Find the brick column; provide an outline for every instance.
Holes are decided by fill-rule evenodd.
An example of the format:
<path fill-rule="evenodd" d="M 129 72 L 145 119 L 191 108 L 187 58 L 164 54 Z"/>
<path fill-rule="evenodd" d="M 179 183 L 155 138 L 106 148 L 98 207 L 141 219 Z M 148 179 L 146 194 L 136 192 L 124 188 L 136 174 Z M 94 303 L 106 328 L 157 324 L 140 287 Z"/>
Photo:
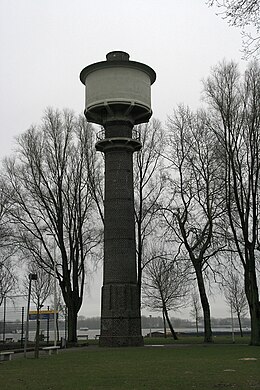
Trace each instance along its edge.
<path fill-rule="evenodd" d="M 107 124 L 105 128 L 105 139 L 97 143 L 96 147 L 105 154 L 105 209 L 104 214 L 105 218 L 104 237 L 104 262 L 101 315 L 101 325 L 100 346 L 134 346 L 143 345 L 143 339 L 141 335 L 141 320 L 137 281 L 134 206 L 133 175 L 133 152 L 141 147 L 140 142 L 132 139 L 132 124 L 123 122 Z"/>

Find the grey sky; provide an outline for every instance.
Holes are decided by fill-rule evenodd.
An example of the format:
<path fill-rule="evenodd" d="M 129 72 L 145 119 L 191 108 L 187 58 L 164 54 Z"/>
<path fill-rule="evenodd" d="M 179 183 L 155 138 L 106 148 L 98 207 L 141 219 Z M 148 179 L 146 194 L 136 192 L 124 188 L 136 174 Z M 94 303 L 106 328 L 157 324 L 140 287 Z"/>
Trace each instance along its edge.
<path fill-rule="evenodd" d="M 246 66 L 241 59 L 241 40 L 239 30 L 229 27 L 225 21 L 215 15 L 214 9 L 206 7 L 205 0 L 132 0 L 128 2 L 120 0 L 102 0 L 96 1 L 80 0 L 0 0 L 0 50 L 1 54 L 0 71 L 0 125 L 1 133 L 0 158 L 10 154 L 14 145 L 14 138 L 33 124 L 39 123 L 47 105 L 56 108 L 71 108 L 77 113 L 82 113 L 84 108 L 84 88 L 79 79 L 79 74 L 82 68 L 93 62 L 105 60 L 106 53 L 113 50 L 122 50 L 130 53 L 130 59 L 146 63 L 156 71 L 157 79 L 152 88 L 152 104 L 154 116 L 164 122 L 178 103 L 185 103 L 196 109 L 200 104 L 201 80 L 209 74 L 211 68 L 224 58 L 234 60 L 241 63 L 241 70 Z M 99 315 L 99 294 L 92 294 L 93 307 L 87 311 L 87 315 Z M 215 304 L 216 310 L 213 316 L 226 315 Z M 101 284 L 99 279 L 96 284 Z"/>

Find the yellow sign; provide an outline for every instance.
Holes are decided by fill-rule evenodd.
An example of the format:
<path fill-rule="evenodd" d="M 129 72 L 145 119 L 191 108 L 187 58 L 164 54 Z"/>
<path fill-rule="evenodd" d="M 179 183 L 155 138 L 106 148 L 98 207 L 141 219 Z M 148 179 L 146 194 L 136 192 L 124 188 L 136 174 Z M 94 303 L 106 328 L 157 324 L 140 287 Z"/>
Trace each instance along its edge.
<path fill-rule="evenodd" d="M 47 315 L 54 314 L 55 312 L 54 310 L 39 310 L 39 314 L 44 314 L 42 315 L 46 314 Z M 29 311 L 29 314 L 32 315 L 37 315 L 38 312 L 34 310 L 35 311 Z M 56 309 L 56 313 L 58 313 L 58 312 Z"/>
<path fill-rule="evenodd" d="M 56 312 L 56 317 L 58 320 L 58 311 L 50 310 L 41 310 L 38 312 L 34 310 L 35 311 L 29 311 L 29 320 L 37 320 L 37 318 L 40 319 L 54 319 L 54 315 Z"/>

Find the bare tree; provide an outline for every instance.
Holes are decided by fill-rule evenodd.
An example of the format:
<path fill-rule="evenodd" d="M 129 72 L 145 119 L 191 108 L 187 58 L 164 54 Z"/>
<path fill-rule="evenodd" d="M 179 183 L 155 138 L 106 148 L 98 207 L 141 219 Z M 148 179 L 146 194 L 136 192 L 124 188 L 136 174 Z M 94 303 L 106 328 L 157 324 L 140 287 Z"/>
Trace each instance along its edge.
<path fill-rule="evenodd" d="M 16 281 L 14 263 L 13 257 L 14 253 L 14 248 L 10 239 L 11 235 L 10 232 L 10 228 L 8 220 L 8 211 L 10 204 L 10 198 L 8 193 L 7 195 L 5 188 L 7 187 L 1 177 L 0 184 L 0 307 L 5 296 L 15 287 Z"/>
<path fill-rule="evenodd" d="M 241 320 L 248 312 L 248 305 L 245 293 L 243 281 L 242 281 L 237 272 L 235 272 L 234 267 L 229 273 L 225 275 L 225 278 L 223 286 L 225 299 L 228 304 L 233 310 L 236 313 L 238 320 L 240 332 L 241 337 L 243 337 L 243 333 Z"/>
<path fill-rule="evenodd" d="M 134 155 L 134 179 L 135 201 L 135 212 L 136 230 L 137 252 L 138 286 L 139 286 L 140 302 L 141 304 L 141 294 L 142 274 L 147 262 L 150 262 L 150 256 L 144 253 L 148 250 L 150 241 L 157 227 L 158 217 L 158 205 L 165 189 L 165 179 L 164 168 L 162 162 L 162 155 L 165 144 L 165 136 L 161 124 L 158 120 L 154 119 L 146 124 L 137 126 L 135 129 L 140 136 L 140 140 L 142 144 L 142 149 Z"/>
<path fill-rule="evenodd" d="M 207 125 L 207 117 L 203 112 L 193 113 L 187 108 L 180 106 L 169 119 L 169 146 L 167 157 L 171 174 L 169 181 L 170 189 L 168 203 L 164 202 L 166 206 L 162 207 L 163 216 L 170 232 L 179 244 L 181 258 L 189 258 L 194 268 L 204 316 L 204 342 L 212 342 L 212 335 L 210 313 L 210 307 L 207 295 L 205 280 L 206 271 L 213 270 L 212 263 L 216 258 L 218 253 L 225 245 L 219 235 L 217 224 L 223 212 L 223 201 L 220 195 L 222 191 L 219 178 L 218 153 L 214 133 L 210 134 Z"/>
<path fill-rule="evenodd" d="M 85 155 L 85 148 L 89 144 L 87 139 L 92 130 L 91 126 L 87 125 L 88 131 L 82 128 L 82 118 L 77 119 L 73 113 L 68 111 L 61 112 L 48 109 L 39 128 L 33 127 L 18 138 L 18 150 L 14 158 L 5 161 L 5 171 L 6 181 L 10 183 L 10 189 L 13 194 L 12 199 L 13 203 L 10 212 L 14 230 L 14 239 L 16 243 L 24 253 L 28 253 L 35 258 L 42 267 L 52 273 L 57 277 L 68 311 L 68 340 L 74 343 L 77 339 L 77 315 L 82 303 L 84 288 L 87 259 L 95 259 L 97 245 L 100 241 L 100 233 L 90 185 L 88 179 Z"/>
<path fill-rule="evenodd" d="M 219 10 L 219 15 L 228 21 L 229 25 L 237 27 L 241 29 L 241 31 L 243 42 L 243 50 L 246 58 L 253 55 L 257 57 L 260 53 L 260 0 L 208 0 L 207 3 L 210 6 L 216 5 Z"/>
<path fill-rule="evenodd" d="M 80 133 L 83 137 L 81 142 L 84 142 L 84 149 L 87 174 L 88 178 L 88 182 L 91 193 L 97 208 L 100 219 L 103 225 L 104 225 L 104 163 L 104 157 L 101 153 L 96 150 L 95 146 L 96 142 L 100 137 L 103 139 L 105 132 L 103 126 L 100 131 L 96 134 L 90 126 L 90 125 L 86 120 L 84 116 L 79 116 L 78 125 Z M 87 137 L 84 135 L 87 134 Z"/>
<path fill-rule="evenodd" d="M 244 270 L 245 293 L 248 301 L 251 319 L 251 344 L 260 346 L 260 309 L 256 267 L 257 260 L 256 253 L 259 249 L 259 225 L 260 199 L 259 195 L 260 157 L 260 68 L 257 62 L 250 64 L 243 78 L 240 75 L 236 64 L 223 62 L 214 68 L 211 75 L 204 83 L 205 92 L 211 111 L 211 126 L 215 133 L 223 151 L 222 165 L 223 179 L 223 187 L 229 224 L 228 234 L 232 237 L 232 244 L 237 252 Z"/>
<path fill-rule="evenodd" d="M 0 259 L 0 307 L 2 303 L 4 298 L 14 287 L 16 283 L 16 279 L 14 275 L 14 267 L 11 260 L 9 256 L 3 255 L 1 249 L 0 252 L 1 252 Z"/>
<path fill-rule="evenodd" d="M 191 295 L 191 308 L 190 313 L 191 317 L 195 319 L 197 338 L 199 335 L 199 323 L 202 318 L 202 313 L 200 299 L 198 294 L 197 291 L 194 290 Z"/>
<path fill-rule="evenodd" d="M 178 338 L 171 322 L 169 315 L 169 311 L 174 310 L 176 311 L 187 305 L 188 286 L 189 274 L 187 263 L 178 262 L 175 260 L 169 260 L 163 252 L 159 255 L 160 249 L 156 247 L 153 258 L 147 265 L 144 272 L 144 280 L 143 284 L 144 298 L 144 305 L 154 310 L 158 310 L 162 311 L 163 316 L 166 320 L 172 335 L 176 341 Z"/>

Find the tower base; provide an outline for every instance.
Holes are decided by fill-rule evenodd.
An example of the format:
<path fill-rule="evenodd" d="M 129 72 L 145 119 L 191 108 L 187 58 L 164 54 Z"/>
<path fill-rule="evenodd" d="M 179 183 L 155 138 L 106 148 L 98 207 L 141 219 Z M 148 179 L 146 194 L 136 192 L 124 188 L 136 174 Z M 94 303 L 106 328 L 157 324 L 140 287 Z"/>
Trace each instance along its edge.
<path fill-rule="evenodd" d="M 143 338 L 142 336 L 136 337 L 130 337 L 110 336 L 112 337 L 106 336 L 101 336 L 99 340 L 99 346 L 102 347 L 131 347 L 143 346 L 144 344 Z"/>
<path fill-rule="evenodd" d="M 101 333 L 99 341 L 99 346 L 104 347 L 116 347 L 139 346 L 144 346 L 143 338 L 141 334 L 141 322 L 138 295 L 138 288 L 136 284 L 107 284 L 102 287 L 102 305 L 101 328 Z"/>

